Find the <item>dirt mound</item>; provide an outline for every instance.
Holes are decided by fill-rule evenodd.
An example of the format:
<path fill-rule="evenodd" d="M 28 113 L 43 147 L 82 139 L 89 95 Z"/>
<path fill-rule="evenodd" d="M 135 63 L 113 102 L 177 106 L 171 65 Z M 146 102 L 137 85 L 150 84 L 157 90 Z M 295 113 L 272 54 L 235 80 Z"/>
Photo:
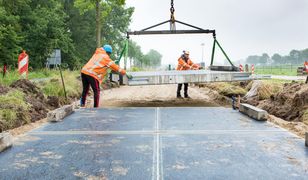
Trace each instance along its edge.
<path fill-rule="evenodd" d="M 289 121 L 304 121 L 303 118 L 308 107 L 308 85 L 306 84 L 295 82 L 290 83 L 284 84 L 283 90 L 273 96 L 272 95 L 270 99 L 266 100 L 260 102 L 258 106 L 259 107 L 278 117 L 282 118 Z"/>
<path fill-rule="evenodd" d="M 17 88 L 19 89 L 26 94 L 29 95 L 35 96 L 36 98 L 42 100 L 44 99 L 44 95 L 43 94 L 40 90 L 35 84 L 28 80 L 24 79 L 19 79 L 21 80 L 18 80 L 9 86 L 13 88 Z"/>
<path fill-rule="evenodd" d="M 258 106 L 260 101 L 264 100 L 269 99 L 274 95 L 277 90 L 277 88 L 275 85 L 271 84 L 267 84 L 261 81 L 254 81 L 247 85 L 246 89 L 249 90 L 245 96 L 243 97 L 242 102 L 244 102 L 250 104 L 254 106 Z"/>
<path fill-rule="evenodd" d="M 243 88 L 244 85 L 240 83 L 233 83 L 219 82 L 215 82 L 217 83 L 212 83 L 200 84 L 197 86 L 202 87 L 206 87 L 213 90 L 217 91 L 220 94 L 224 96 L 230 97 L 235 96 L 239 96 L 237 95 L 243 96 L 245 95 L 247 91 Z"/>
<path fill-rule="evenodd" d="M 242 101 L 246 103 L 250 104 L 254 106 L 257 106 L 259 103 L 259 90 L 261 89 L 262 83 L 261 81 L 255 81 L 250 85 L 247 86 L 252 86 L 248 88 L 250 89 L 247 93 L 243 98 Z"/>
<path fill-rule="evenodd" d="M 9 88 L 5 86 L 0 85 L 0 96 L 2 94 L 6 94 L 9 90 Z"/>
<path fill-rule="evenodd" d="M 57 108 L 61 107 L 60 106 L 60 101 L 58 97 L 54 96 L 49 96 L 47 99 L 47 104 L 52 107 Z"/>
<path fill-rule="evenodd" d="M 46 117 L 49 110 L 59 107 L 59 100 L 55 97 L 50 97 L 47 99 L 45 98 L 43 93 L 41 92 L 40 88 L 30 81 L 25 79 L 20 79 L 13 83 L 10 87 L 12 88 L 16 88 L 22 91 L 26 95 L 25 99 L 28 104 L 30 104 L 30 108 L 28 113 L 31 117 L 31 121 L 33 122 L 42 119 Z"/>
<path fill-rule="evenodd" d="M 49 96 L 46 98 L 43 93 L 42 89 L 35 84 L 30 81 L 25 79 L 21 79 L 13 83 L 8 87 L 0 85 L 0 132 L 6 130 L 18 127 L 28 123 L 37 121 L 46 118 L 48 112 L 55 109 L 59 107 L 62 103 L 59 97 L 53 96 Z"/>

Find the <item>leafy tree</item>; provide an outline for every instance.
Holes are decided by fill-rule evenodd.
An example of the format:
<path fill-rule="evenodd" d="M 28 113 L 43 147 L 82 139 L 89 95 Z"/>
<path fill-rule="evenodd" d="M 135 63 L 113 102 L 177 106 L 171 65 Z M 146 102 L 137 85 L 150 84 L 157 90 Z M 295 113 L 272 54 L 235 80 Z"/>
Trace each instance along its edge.
<path fill-rule="evenodd" d="M 141 66 L 142 63 L 141 63 L 143 55 L 142 50 L 141 52 L 141 48 L 138 44 L 137 46 L 137 43 L 133 41 L 129 41 L 128 56 L 128 57 L 130 60 L 130 65 L 134 64 L 132 65 L 137 66 Z"/>
<path fill-rule="evenodd" d="M 101 35 L 102 37 L 101 31 L 102 23 L 102 19 L 105 19 L 110 13 L 113 10 L 112 7 L 116 7 L 114 5 L 123 7 L 125 4 L 125 0 L 108 0 L 104 1 L 98 0 L 76 0 L 75 2 L 75 6 L 79 8 L 81 13 L 84 13 L 91 10 L 95 9 L 95 13 L 96 29 L 96 47 L 100 47 L 101 45 Z M 103 8 L 103 12 L 101 12 L 101 8 Z"/>
<path fill-rule="evenodd" d="M 289 54 L 289 56 L 292 61 L 292 63 L 298 64 L 300 61 L 299 62 L 300 57 L 300 53 L 301 55 L 300 51 L 296 50 L 291 50 Z"/>
<path fill-rule="evenodd" d="M 268 63 L 270 58 L 268 54 L 267 53 L 263 53 L 261 57 L 259 57 L 259 63 L 264 64 Z"/>
<path fill-rule="evenodd" d="M 151 49 L 145 56 L 144 59 L 145 57 L 145 64 L 149 67 L 153 67 L 155 68 L 160 66 L 161 64 L 162 55 L 158 52 L 155 50 Z"/>
<path fill-rule="evenodd" d="M 280 64 L 285 63 L 281 60 L 283 60 L 281 55 L 277 53 L 276 53 L 270 58 L 273 60 L 275 64 Z"/>
<path fill-rule="evenodd" d="M 255 55 L 251 55 L 253 56 L 249 56 L 246 58 L 246 62 L 249 64 L 259 64 L 260 63 L 259 60 L 259 56 Z"/>
<path fill-rule="evenodd" d="M 64 13 L 62 4 L 56 0 L 40 0 L 36 1 L 32 0 L 30 4 L 32 10 L 29 14 L 29 16 L 26 16 L 21 19 L 21 24 L 23 27 L 23 36 L 25 37 L 24 46 L 28 51 L 31 58 L 30 65 L 36 68 L 44 67 L 46 60 L 54 49 L 59 48 L 64 54 L 71 52 L 74 48 L 72 40 L 70 36 L 69 30 L 66 24 L 67 15 Z"/>
<path fill-rule="evenodd" d="M 1 7 L 0 14 L 1 28 L 1 53 L 2 59 L 10 60 L 10 64 L 15 64 L 19 53 L 21 49 L 25 49 L 28 53 L 30 57 L 30 66 L 37 68 L 43 67 L 47 58 L 55 48 L 60 48 L 64 54 L 67 53 L 74 48 L 66 23 L 67 16 L 63 11 L 63 7 L 62 3 L 56 0 L 3 0 L 0 1 Z"/>
<path fill-rule="evenodd" d="M 302 61 L 305 62 L 303 61 L 308 61 L 308 48 L 306 49 L 305 49 L 301 51 Z"/>

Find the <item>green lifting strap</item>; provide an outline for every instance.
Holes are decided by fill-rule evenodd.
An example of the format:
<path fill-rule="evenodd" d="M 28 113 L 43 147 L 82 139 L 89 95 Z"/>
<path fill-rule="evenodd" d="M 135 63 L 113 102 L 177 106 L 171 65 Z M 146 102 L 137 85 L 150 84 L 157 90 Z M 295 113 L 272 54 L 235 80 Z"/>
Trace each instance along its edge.
<path fill-rule="evenodd" d="M 214 61 L 215 47 L 216 43 L 216 39 L 215 38 L 213 42 L 212 53 L 211 62 L 211 66 L 212 66 Z"/>
<path fill-rule="evenodd" d="M 211 64 L 212 67 L 214 60 L 215 49 L 216 43 L 220 49 L 223 53 L 225 57 L 226 57 L 228 61 L 231 65 L 232 66 L 234 66 L 230 59 L 219 43 L 216 39 L 215 37 L 214 39 L 212 51 Z"/>
<path fill-rule="evenodd" d="M 124 62 L 124 67 L 125 71 L 127 69 L 126 65 L 127 67 L 127 62 L 128 52 L 129 44 L 129 40 L 128 38 L 125 44 L 125 49 Z"/>
<path fill-rule="evenodd" d="M 115 61 L 116 64 L 119 65 L 121 58 L 122 60 L 123 55 L 126 56 L 127 56 L 128 42 L 128 40 L 127 40 L 124 45 L 124 47 L 121 52 L 119 58 L 116 60 Z"/>

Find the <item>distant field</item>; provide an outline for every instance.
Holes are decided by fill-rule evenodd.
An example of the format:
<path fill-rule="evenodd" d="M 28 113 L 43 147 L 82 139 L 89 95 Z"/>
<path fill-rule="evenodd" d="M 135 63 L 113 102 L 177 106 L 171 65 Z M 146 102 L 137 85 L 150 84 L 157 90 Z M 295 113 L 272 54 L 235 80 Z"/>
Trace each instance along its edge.
<path fill-rule="evenodd" d="M 256 66 L 255 69 L 255 73 L 258 74 L 264 74 L 281 75 L 296 76 L 297 74 L 297 68 L 303 66 L 301 65 L 279 65 L 275 66 Z"/>

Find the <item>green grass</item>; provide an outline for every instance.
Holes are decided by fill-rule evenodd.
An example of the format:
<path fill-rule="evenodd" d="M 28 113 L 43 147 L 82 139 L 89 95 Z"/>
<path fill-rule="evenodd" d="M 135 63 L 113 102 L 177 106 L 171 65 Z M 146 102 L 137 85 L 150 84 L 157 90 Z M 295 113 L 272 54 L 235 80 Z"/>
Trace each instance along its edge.
<path fill-rule="evenodd" d="M 0 130 L 2 131 L 4 130 L 13 128 L 16 123 L 17 118 L 17 114 L 16 111 L 9 109 L 0 109 Z"/>
<path fill-rule="evenodd" d="M 78 77 L 80 72 L 78 71 L 63 71 L 63 77 L 68 98 L 69 97 L 77 97 L 80 95 L 81 91 L 81 82 L 76 78 Z M 43 92 L 46 96 L 50 96 L 65 97 L 65 96 L 61 79 L 60 75 L 56 76 L 55 76 L 50 80 L 46 83 L 43 83 L 39 86 L 42 88 Z"/>
<path fill-rule="evenodd" d="M 8 93 L 0 95 L 0 132 L 4 130 L 11 129 L 21 125 L 22 124 L 29 123 L 31 118 L 29 113 L 30 105 L 25 102 L 25 94 L 19 90 L 11 89 Z M 42 91 L 45 96 L 57 96 L 61 103 L 69 103 L 69 101 L 66 101 L 63 89 L 60 73 L 58 70 L 41 70 L 29 73 L 29 79 L 41 79 L 48 78 L 43 81 L 35 81 L 35 83 Z M 63 75 L 67 93 L 69 100 L 80 96 L 82 88 L 81 85 L 81 81 L 76 78 L 80 75 L 80 71 L 70 71 L 66 70 L 68 71 L 63 71 Z M 5 78 L 0 77 L 0 84 L 4 86 L 8 86 L 20 78 L 18 73 L 14 71 L 9 72 Z"/>
<path fill-rule="evenodd" d="M 0 107 L 2 108 L 19 109 L 23 110 L 28 108 L 28 106 L 24 100 L 24 93 L 18 90 L 14 90 L 2 95 L 0 95 L 0 103 L 1 101 Z"/>
<path fill-rule="evenodd" d="M 247 92 L 247 90 L 241 87 L 237 84 L 235 84 L 227 82 L 214 82 L 216 83 L 211 83 L 207 84 L 207 87 L 211 88 L 217 91 L 221 94 L 225 96 L 229 96 L 230 97 L 234 95 L 242 95 L 242 96 L 246 94 Z"/>
<path fill-rule="evenodd" d="M 297 68 L 302 65 L 280 65 L 278 66 L 256 66 L 255 69 L 255 73 L 258 74 L 267 74 L 278 75 L 295 76 L 297 75 Z"/>
<path fill-rule="evenodd" d="M 29 72 L 28 77 L 29 80 L 34 79 L 47 78 L 56 77 L 59 73 L 59 71 L 58 70 L 54 70 L 42 69 L 43 70 L 31 71 Z M 3 85 L 9 86 L 11 84 L 21 78 L 17 70 L 11 70 L 13 71 L 9 71 L 4 78 L 1 75 L 0 80 L 0 84 Z"/>
<path fill-rule="evenodd" d="M 64 93 L 60 74 L 59 70 L 55 70 L 41 69 L 43 70 L 33 71 L 29 73 L 28 78 L 28 80 L 49 78 L 50 79 L 45 82 L 40 82 L 36 84 L 42 89 L 44 94 L 47 96 L 52 96 L 65 97 Z M 80 82 L 77 78 L 81 72 L 77 71 L 72 71 L 64 70 L 63 73 L 64 80 L 67 92 L 68 97 L 74 97 L 79 96 L 81 90 L 81 86 Z M 12 71 L 7 74 L 5 78 L 0 77 L 0 84 L 6 86 L 8 86 L 19 79 L 20 79 L 20 77 L 17 71 Z"/>
<path fill-rule="evenodd" d="M 0 131 L 13 128 L 19 123 L 22 122 L 30 122 L 30 118 L 27 114 L 28 108 L 29 110 L 29 105 L 25 102 L 24 98 L 24 94 L 21 91 L 17 90 L 13 90 L 15 91 L 11 91 L 4 95 L 0 95 Z M 23 116 L 19 117 L 18 118 L 18 113 Z"/>

